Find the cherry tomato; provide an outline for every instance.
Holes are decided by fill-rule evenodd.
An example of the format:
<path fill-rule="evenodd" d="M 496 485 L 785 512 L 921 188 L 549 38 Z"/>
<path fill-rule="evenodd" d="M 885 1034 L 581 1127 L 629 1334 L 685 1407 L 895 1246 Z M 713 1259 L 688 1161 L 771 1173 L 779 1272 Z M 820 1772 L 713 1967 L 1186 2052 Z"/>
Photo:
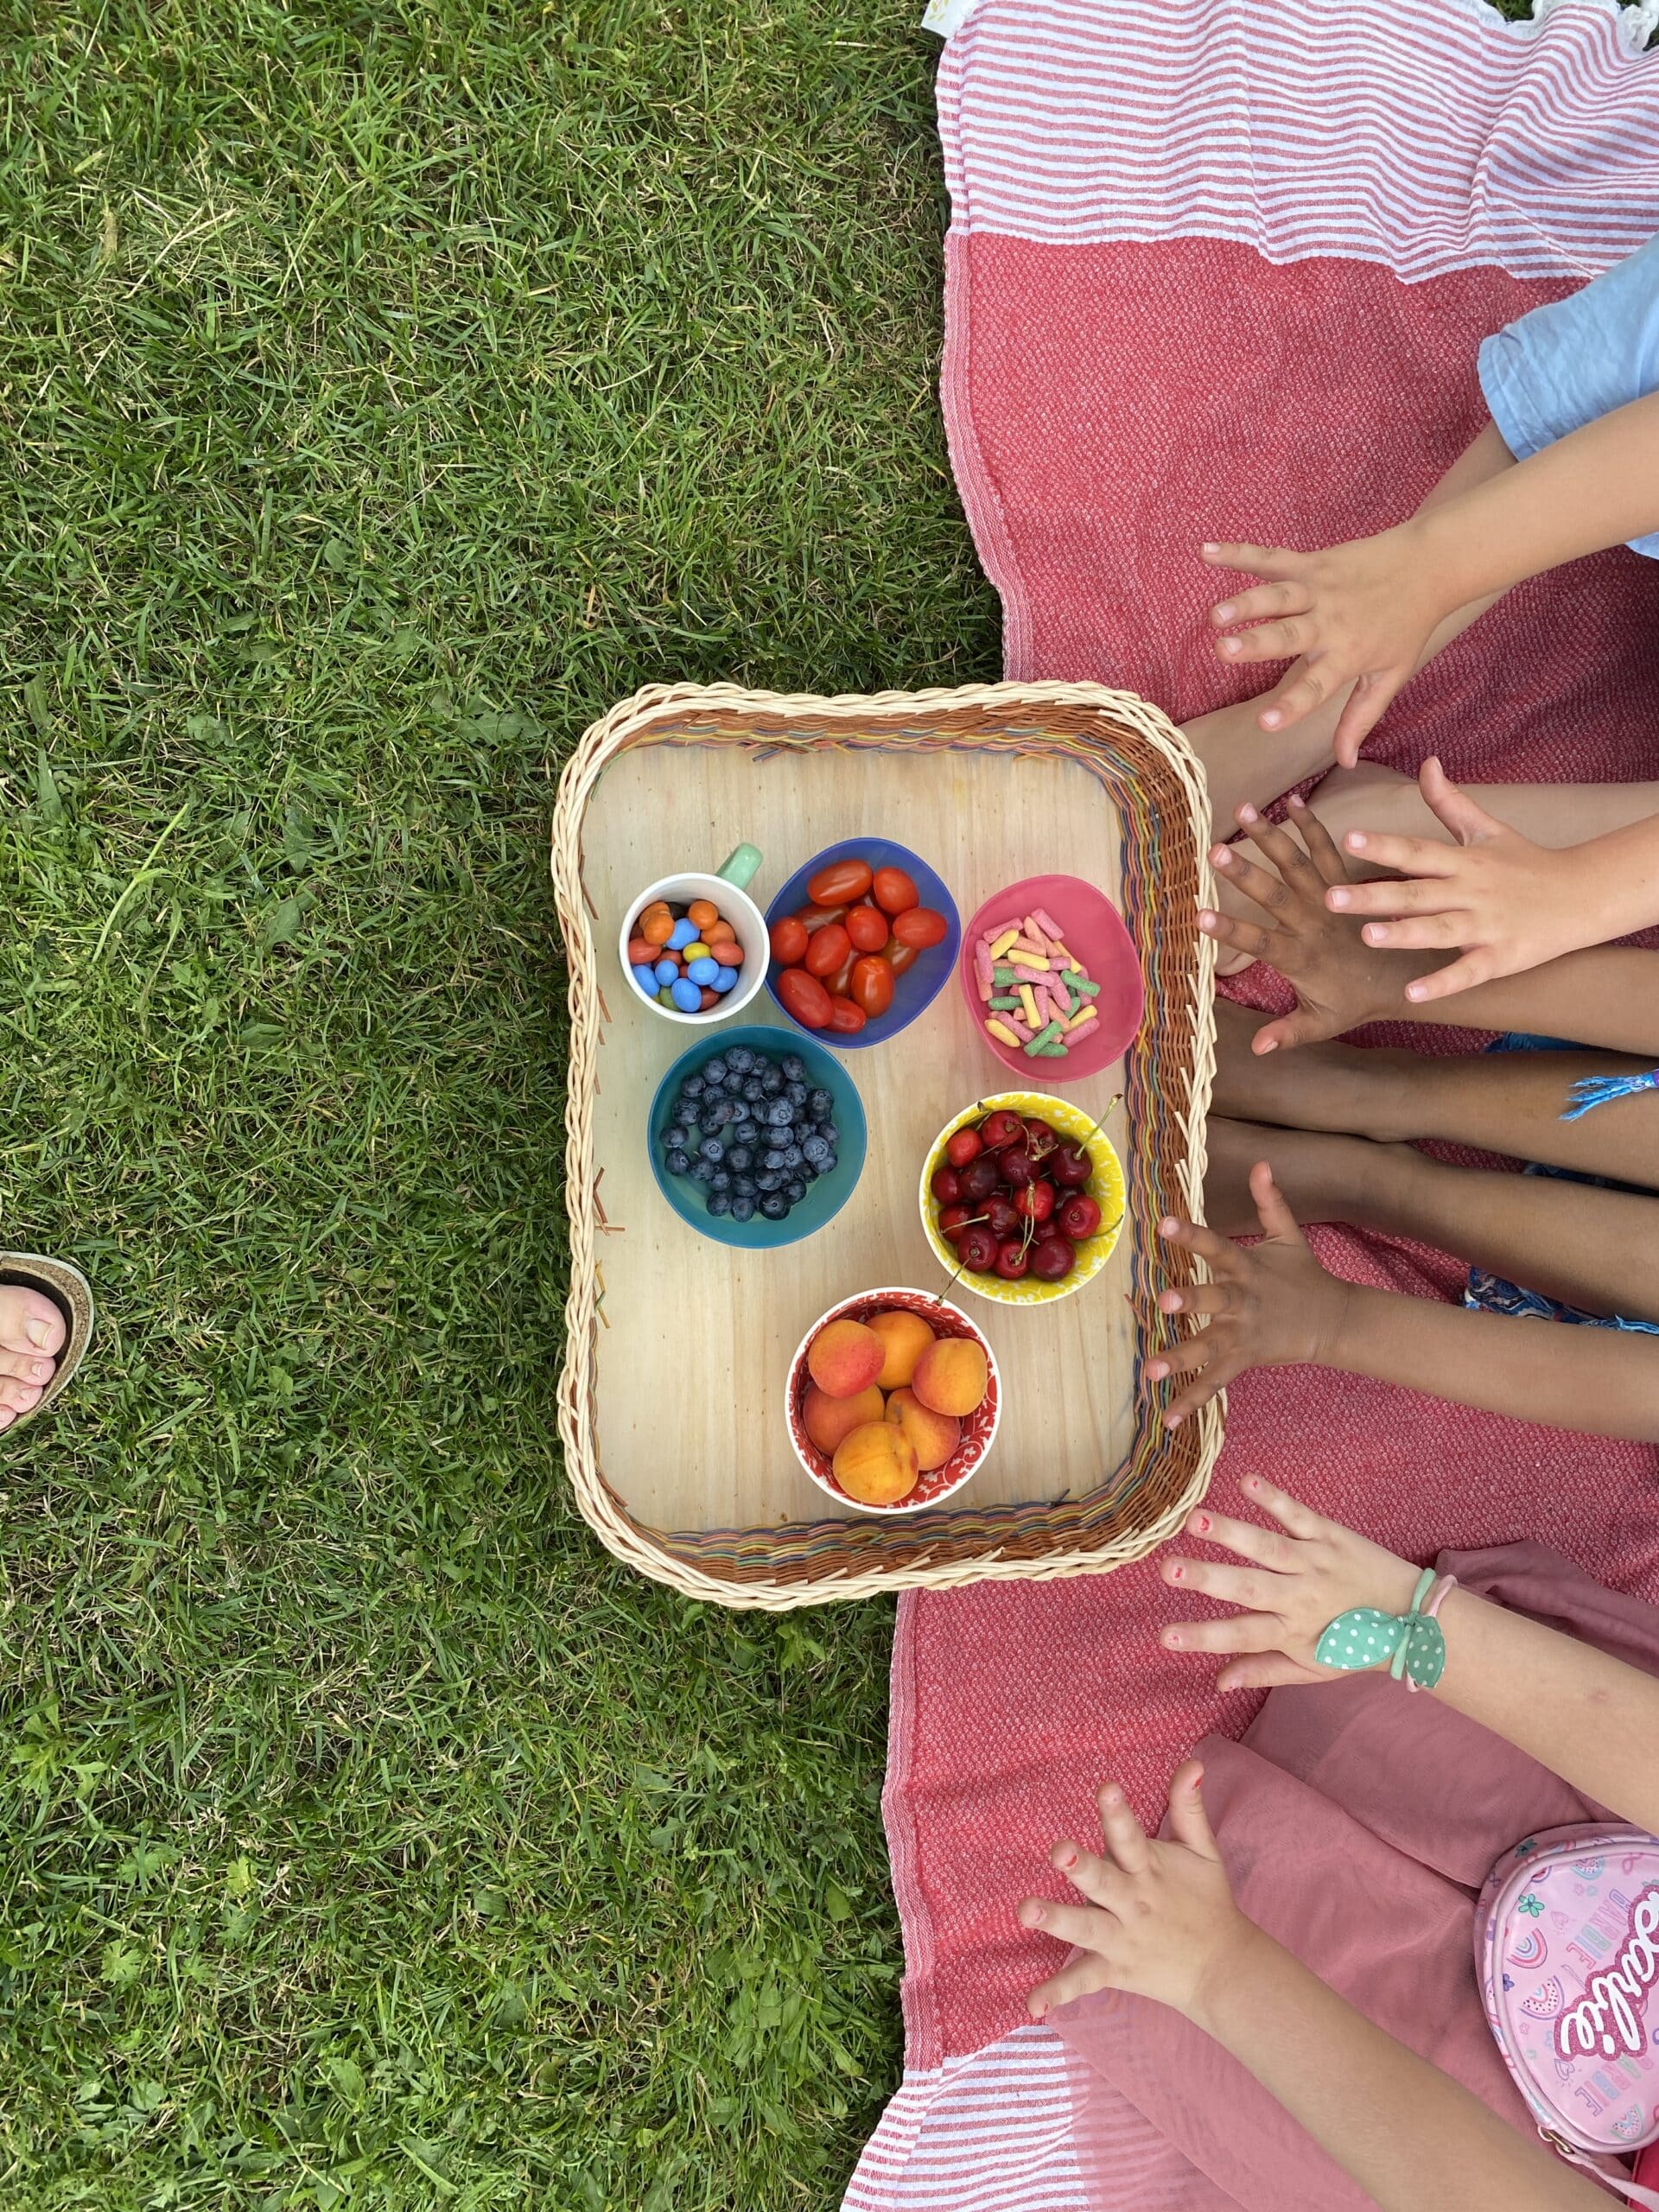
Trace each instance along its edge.
<path fill-rule="evenodd" d="M 832 1012 L 830 995 L 820 981 L 800 968 L 787 968 L 777 980 L 778 996 L 785 1011 L 802 1026 L 813 1030 L 830 1027 Z"/>
<path fill-rule="evenodd" d="M 843 921 L 846 911 L 844 905 L 824 906 L 809 904 L 797 910 L 795 917 L 811 935 L 825 926 Z"/>
<path fill-rule="evenodd" d="M 932 1196 L 942 1204 L 948 1205 L 957 1203 L 962 1195 L 960 1180 L 956 1171 L 947 1165 L 943 1165 L 934 1172 L 931 1179 L 930 1187 Z"/>
<path fill-rule="evenodd" d="M 866 1017 L 861 1008 L 848 997 L 830 995 L 830 1028 L 834 1033 L 844 1034 L 855 1034 L 865 1026 Z"/>
<path fill-rule="evenodd" d="M 1019 1141 L 1023 1132 L 1023 1123 L 1019 1116 L 1006 1109 L 1001 1109 L 989 1116 L 982 1126 L 981 1132 L 985 1147 L 994 1151 L 1000 1151 Z"/>
<path fill-rule="evenodd" d="M 946 1158 L 953 1167 L 962 1168 L 977 1156 L 983 1147 L 980 1133 L 973 1128 L 965 1128 L 956 1132 L 949 1141 L 946 1148 Z"/>
<path fill-rule="evenodd" d="M 886 867 L 877 871 L 874 876 L 873 894 L 878 906 L 889 916 L 896 916 L 918 906 L 918 894 L 913 880 L 904 871 L 893 867 Z"/>
<path fill-rule="evenodd" d="M 809 941 L 803 962 L 809 974 L 823 978 L 833 975 L 843 963 L 852 950 L 848 932 L 840 923 L 831 923 L 819 930 Z"/>
<path fill-rule="evenodd" d="M 849 947 L 845 958 L 835 973 L 823 979 L 833 997 L 849 995 L 852 970 L 860 956 Z"/>
<path fill-rule="evenodd" d="M 808 881 L 808 896 L 819 906 L 830 906 L 856 899 L 870 890 L 873 873 L 867 863 L 850 856 L 829 864 Z"/>
<path fill-rule="evenodd" d="M 919 955 L 916 947 L 890 940 L 880 957 L 886 959 L 896 978 L 903 975 Z"/>
<path fill-rule="evenodd" d="M 803 959 L 810 941 L 804 925 L 796 917 L 786 915 L 772 924 L 770 931 L 770 946 L 772 957 L 785 967 L 796 965 Z"/>
<path fill-rule="evenodd" d="M 893 999 L 894 980 L 891 966 L 877 956 L 865 955 L 855 960 L 851 974 L 850 988 L 853 998 L 869 1019 L 878 1019 L 890 1008 Z"/>
<path fill-rule="evenodd" d="M 845 925 L 853 944 L 862 954 L 880 951 L 887 943 L 890 932 L 887 918 L 875 906 L 861 904 L 852 907 L 847 915 Z"/>
<path fill-rule="evenodd" d="M 944 917 L 934 910 L 916 907 L 897 913 L 893 921 L 893 934 L 899 943 L 922 950 L 938 944 L 947 935 L 947 925 Z"/>

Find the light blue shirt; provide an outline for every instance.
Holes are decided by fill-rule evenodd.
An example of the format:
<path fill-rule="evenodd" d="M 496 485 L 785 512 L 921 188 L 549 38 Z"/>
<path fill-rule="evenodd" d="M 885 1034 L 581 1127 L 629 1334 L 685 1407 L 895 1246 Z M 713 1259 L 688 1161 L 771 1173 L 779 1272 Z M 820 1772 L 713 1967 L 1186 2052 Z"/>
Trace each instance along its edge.
<path fill-rule="evenodd" d="M 1490 414 L 1516 459 L 1526 458 L 1592 420 L 1659 389 L 1659 238 L 1560 302 L 1540 307 L 1483 342 L 1478 357 L 1478 375 Z M 1659 559 L 1659 529 L 1630 543 L 1638 553 Z"/>

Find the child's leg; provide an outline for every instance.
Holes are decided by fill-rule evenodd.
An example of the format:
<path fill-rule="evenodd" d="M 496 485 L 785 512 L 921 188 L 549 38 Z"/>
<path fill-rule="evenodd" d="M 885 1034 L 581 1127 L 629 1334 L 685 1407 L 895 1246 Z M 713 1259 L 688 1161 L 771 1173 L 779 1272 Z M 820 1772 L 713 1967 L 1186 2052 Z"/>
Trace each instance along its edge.
<path fill-rule="evenodd" d="M 1183 728 L 1205 770 L 1217 836 L 1230 836 L 1238 805 L 1248 803 L 1262 809 L 1332 761 L 1332 736 L 1349 694 L 1344 690 L 1282 734 L 1264 733 L 1255 722 L 1258 699 L 1249 699 L 1192 720 Z M 1514 465 L 1513 457 L 1490 421 L 1420 505 L 1420 512 L 1468 491 Z M 1433 658 L 1502 596 L 1495 594 L 1458 610 L 1433 634 L 1420 666 Z"/>
<path fill-rule="evenodd" d="M 1659 814 L 1659 782 L 1598 785 L 1477 785 L 1467 786 L 1484 809 L 1537 844 L 1552 849 L 1575 844 Z M 1356 770 L 1333 769 L 1319 784 L 1310 800 L 1334 838 L 1354 828 L 1450 842 L 1446 830 L 1424 802 L 1414 779 L 1376 765 L 1362 762 Z"/>
<path fill-rule="evenodd" d="M 1300 1221 L 1340 1221 L 1389 1236 L 1427 1243 L 1551 1298 L 1600 1314 L 1659 1321 L 1659 1197 L 1637 1196 L 1548 1179 L 1446 1166 L 1406 1146 L 1381 1145 L 1363 1138 L 1278 1129 L 1211 1116 L 1205 1192 L 1211 1225 L 1231 1235 L 1252 1234 L 1257 1224 L 1246 1179 L 1252 1164 L 1265 1158 Z"/>
<path fill-rule="evenodd" d="M 1474 1053 L 1432 1058 L 1408 1051 L 1364 1049 L 1332 1042 L 1256 1058 L 1249 1045 L 1262 1017 L 1222 1001 L 1217 1004 L 1217 1065 L 1213 1102 L 1216 1112 L 1230 1118 L 1360 1135 L 1387 1144 L 1433 1139 L 1659 1189 L 1659 1091 L 1642 1091 L 1594 1107 L 1581 1121 L 1562 1121 L 1572 1084 L 1589 1077 L 1645 1074 L 1659 1065 L 1659 1007 L 1655 1007 L 1655 1055 L 1646 1060 L 1592 1052 Z"/>

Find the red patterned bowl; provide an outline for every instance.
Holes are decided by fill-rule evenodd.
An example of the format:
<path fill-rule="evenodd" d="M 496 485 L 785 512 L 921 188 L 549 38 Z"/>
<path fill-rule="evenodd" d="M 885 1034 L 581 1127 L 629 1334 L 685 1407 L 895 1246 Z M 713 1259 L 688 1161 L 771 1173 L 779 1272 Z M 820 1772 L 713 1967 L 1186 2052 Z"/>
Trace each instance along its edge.
<path fill-rule="evenodd" d="M 786 1393 L 786 1412 L 791 1444 L 799 1462 L 811 1480 L 831 1498 L 858 1511 L 878 1515 L 911 1514 L 935 1508 L 964 1485 L 988 1455 L 998 1429 L 1001 1409 L 1001 1383 L 995 1352 L 982 1330 L 960 1309 L 938 1296 L 905 1287 L 876 1288 L 841 1301 L 820 1315 L 804 1337 L 791 1361 Z M 903 1500 L 890 1505 L 869 1505 L 852 1497 L 835 1481 L 830 1459 L 808 1439 L 802 1421 L 802 1405 L 810 1380 L 806 1366 L 807 1351 L 821 1330 L 836 1319 L 867 1320 L 879 1312 L 912 1311 L 926 1321 L 937 1337 L 970 1338 L 984 1351 L 988 1368 L 988 1389 L 981 1407 L 963 1419 L 958 1449 L 943 1466 L 921 1475 L 916 1486 Z"/>

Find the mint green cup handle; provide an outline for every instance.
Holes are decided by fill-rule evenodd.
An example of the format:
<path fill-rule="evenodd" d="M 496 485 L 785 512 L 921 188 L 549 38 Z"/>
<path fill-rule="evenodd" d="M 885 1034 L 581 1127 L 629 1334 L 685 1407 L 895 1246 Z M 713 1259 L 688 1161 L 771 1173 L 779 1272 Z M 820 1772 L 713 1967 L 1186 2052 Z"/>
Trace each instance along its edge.
<path fill-rule="evenodd" d="M 746 842 L 739 845 L 715 873 L 720 879 L 728 881 L 740 891 L 746 890 L 761 865 L 762 855 L 753 845 Z"/>

